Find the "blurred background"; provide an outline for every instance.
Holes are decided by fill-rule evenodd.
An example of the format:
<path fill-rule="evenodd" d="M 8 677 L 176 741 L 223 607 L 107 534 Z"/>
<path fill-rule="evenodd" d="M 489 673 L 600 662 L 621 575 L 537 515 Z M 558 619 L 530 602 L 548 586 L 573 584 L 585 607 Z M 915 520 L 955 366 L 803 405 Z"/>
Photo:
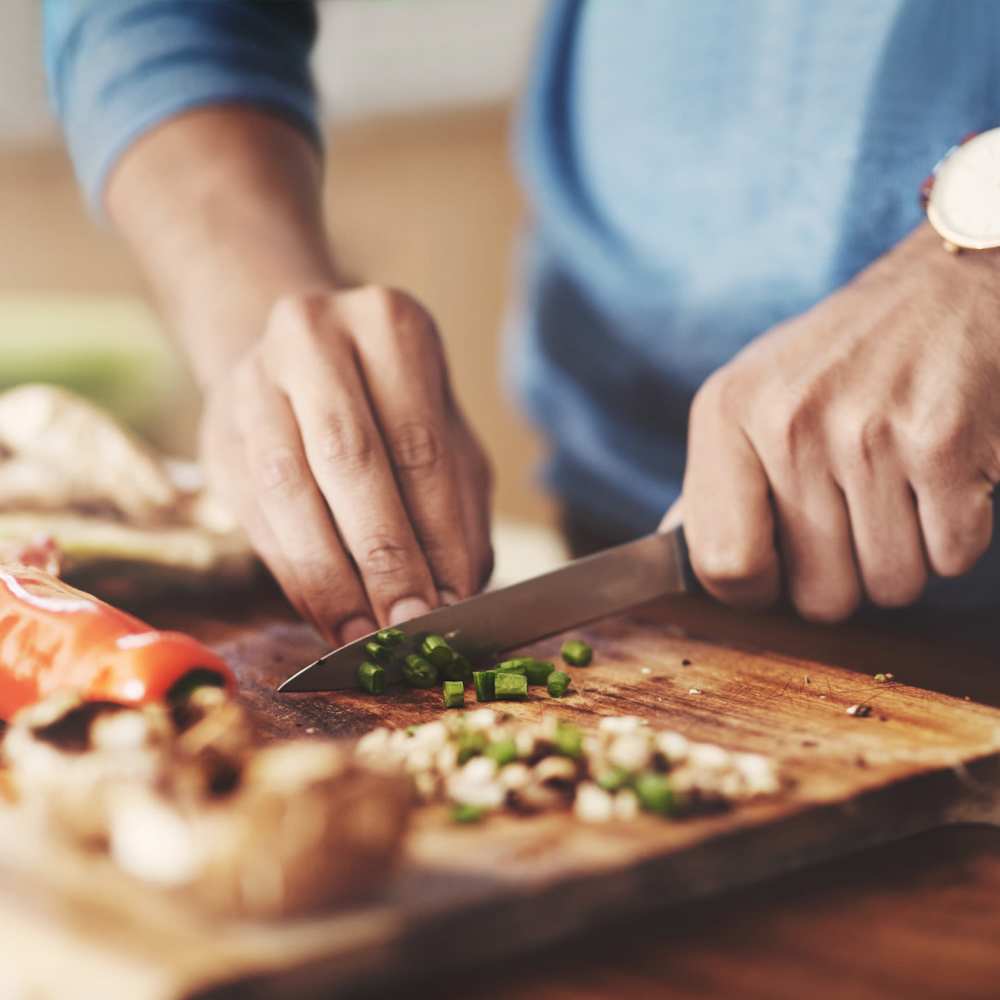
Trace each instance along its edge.
<path fill-rule="evenodd" d="M 329 148 L 326 179 L 328 220 L 338 256 L 349 274 L 408 289 L 425 302 L 437 318 L 447 344 L 458 393 L 497 465 L 498 577 L 503 582 L 542 570 L 562 557 L 550 506 L 534 481 L 541 446 L 505 394 L 497 361 L 514 244 L 523 211 L 508 157 L 510 116 L 531 56 L 535 30 L 544 0 L 427 0 L 387 3 L 370 0 L 328 0 L 320 4 L 322 29 L 313 64 L 325 106 Z M 171 452 L 191 454 L 198 404 L 194 388 L 144 300 L 141 277 L 113 234 L 96 226 L 83 206 L 47 102 L 42 62 L 39 0 L 5 0 L 0 36 L 0 386 L 35 379 L 61 382 L 93 396 Z"/>

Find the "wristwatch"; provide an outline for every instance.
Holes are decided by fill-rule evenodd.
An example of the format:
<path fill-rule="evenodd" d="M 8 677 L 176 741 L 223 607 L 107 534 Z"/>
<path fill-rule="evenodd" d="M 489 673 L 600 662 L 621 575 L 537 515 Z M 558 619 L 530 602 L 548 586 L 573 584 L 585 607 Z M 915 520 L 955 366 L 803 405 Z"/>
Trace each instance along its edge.
<path fill-rule="evenodd" d="M 978 133 L 971 133 L 944 155 L 921 187 L 921 196 L 929 223 L 943 239 L 944 249 L 954 253 L 964 250 L 986 250 L 1000 247 L 1000 127 Z"/>

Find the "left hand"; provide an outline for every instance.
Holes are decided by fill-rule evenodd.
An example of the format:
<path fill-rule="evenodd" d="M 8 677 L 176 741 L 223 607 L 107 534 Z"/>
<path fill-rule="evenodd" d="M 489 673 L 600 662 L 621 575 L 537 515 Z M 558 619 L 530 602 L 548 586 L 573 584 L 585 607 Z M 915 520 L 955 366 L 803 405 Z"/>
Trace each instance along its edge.
<path fill-rule="evenodd" d="M 925 224 L 851 282 L 806 313 L 768 331 L 710 377 L 698 393 L 691 408 L 688 455 L 681 505 L 693 568 L 707 590 L 726 603 L 751 606 L 772 603 L 783 589 L 804 618 L 833 622 L 849 616 L 866 596 L 878 606 L 909 605 L 921 594 L 930 572 L 953 577 L 967 572 L 990 545 L 992 530 L 992 490 L 1000 478 L 1000 255 L 993 253 L 946 254 L 937 235 Z M 680 509 L 673 509 L 666 520 L 679 521 Z"/>

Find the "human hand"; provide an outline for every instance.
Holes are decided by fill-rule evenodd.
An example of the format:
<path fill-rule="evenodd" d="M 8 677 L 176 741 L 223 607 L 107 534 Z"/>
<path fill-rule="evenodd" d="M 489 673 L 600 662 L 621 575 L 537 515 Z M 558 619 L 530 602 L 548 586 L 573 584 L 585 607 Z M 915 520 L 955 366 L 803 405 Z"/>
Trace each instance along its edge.
<path fill-rule="evenodd" d="M 767 332 L 705 381 L 691 408 L 688 457 L 680 507 L 669 512 L 665 525 L 683 518 L 694 571 L 708 591 L 726 603 L 750 606 L 772 603 L 783 588 L 804 618 L 835 622 L 849 616 L 865 595 L 878 606 L 902 606 L 917 600 L 931 572 L 952 577 L 967 572 L 988 547 L 992 533 L 992 491 L 1000 476 L 1000 258 L 993 253 L 950 255 L 942 251 L 939 239 L 926 224 L 846 286 L 804 314 Z"/>
<path fill-rule="evenodd" d="M 486 582 L 492 566 L 489 526 L 490 469 L 451 392 L 443 350 L 431 318 L 417 302 L 403 293 L 374 286 L 347 291 L 320 290 L 281 298 L 272 309 L 264 334 L 233 368 L 209 385 L 201 430 L 203 460 L 212 485 L 229 504 L 294 606 L 331 641 L 348 642 L 382 625 L 407 620 L 441 603 L 470 596 Z"/>

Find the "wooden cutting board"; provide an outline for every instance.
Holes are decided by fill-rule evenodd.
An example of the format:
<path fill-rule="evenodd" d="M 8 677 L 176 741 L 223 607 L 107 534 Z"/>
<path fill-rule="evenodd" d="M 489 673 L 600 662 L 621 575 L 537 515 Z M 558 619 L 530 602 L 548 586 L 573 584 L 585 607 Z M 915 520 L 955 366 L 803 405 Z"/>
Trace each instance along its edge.
<path fill-rule="evenodd" d="M 0 938 L 9 982 L 31 996 L 164 998 L 211 994 L 238 982 L 258 996 L 329 995 L 359 985 L 408 981 L 443 968 L 538 947 L 593 923 L 716 892 L 912 832 L 955 822 L 997 822 L 1000 817 L 1000 689 L 991 622 L 926 621 L 830 630 L 779 617 L 749 618 L 685 597 L 579 630 L 597 650 L 593 667 L 572 670 L 577 695 L 556 703 L 543 694 L 505 708 L 528 719 L 550 710 L 585 726 L 608 714 L 634 714 L 693 738 L 771 755 L 795 784 L 786 796 L 719 815 L 671 823 L 649 818 L 628 826 L 586 827 L 566 815 L 495 819 L 473 828 L 450 826 L 440 808 L 420 813 L 401 869 L 382 900 L 349 912 L 275 925 L 208 922 L 178 903 L 128 882 L 104 863 L 87 863 L 23 841 L 0 819 Z M 439 693 L 399 690 L 377 700 L 359 693 L 276 696 L 273 685 L 321 651 L 321 643 L 271 600 L 246 609 L 182 611 L 159 617 L 157 624 L 194 630 L 226 654 L 240 676 L 243 695 L 268 736 L 360 733 L 382 722 L 402 726 L 429 720 L 440 712 Z M 530 647 L 537 654 L 554 656 L 559 638 Z M 871 707 L 867 718 L 846 714 L 855 703 Z M 874 682 L 877 670 L 896 675 L 889 685 Z"/>

